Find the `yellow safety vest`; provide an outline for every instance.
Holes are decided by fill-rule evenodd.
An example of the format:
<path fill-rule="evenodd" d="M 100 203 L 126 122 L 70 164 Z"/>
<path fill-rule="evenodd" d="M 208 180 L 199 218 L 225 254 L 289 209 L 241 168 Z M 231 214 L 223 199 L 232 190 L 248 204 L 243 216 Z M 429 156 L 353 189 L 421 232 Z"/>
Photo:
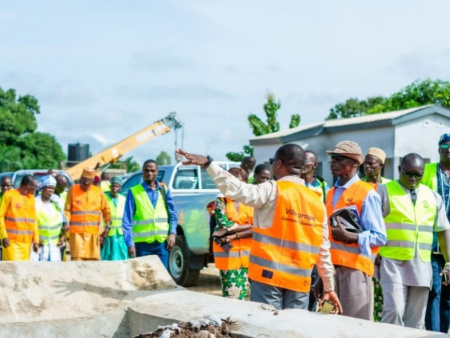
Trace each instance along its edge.
<path fill-rule="evenodd" d="M 144 242 L 151 243 L 156 241 L 162 243 L 168 236 L 169 229 L 168 218 L 168 212 L 166 208 L 164 199 L 158 188 L 158 199 L 155 209 L 153 206 L 142 184 L 139 184 L 131 188 L 131 189 L 136 205 L 136 210 L 133 216 L 133 235 L 135 243 Z"/>
<path fill-rule="evenodd" d="M 387 236 L 387 243 L 385 247 L 380 248 L 379 254 L 383 257 L 405 261 L 414 258 L 416 247 L 419 251 L 419 257 L 424 262 L 430 262 L 433 237 L 433 228 L 437 213 L 437 207 L 435 198 L 431 190 L 426 186 L 422 184 L 419 185 L 416 204 L 414 205 L 409 197 L 397 181 L 393 181 L 386 184 L 390 208 L 390 213 L 385 217 L 385 221 Z"/>
<path fill-rule="evenodd" d="M 56 246 L 61 232 L 62 224 L 63 219 L 61 211 L 54 202 L 47 202 L 51 204 L 51 208 L 40 208 L 37 215 L 38 221 L 39 234 L 43 241 L 43 244 L 46 245 L 50 242 L 50 244 Z"/>
<path fill-rule="evenodd" d="M 438 163 L 430 163 L 425 165 L 424 171 L 424 175 L 422 179 L 421 183 L 427 186 L 434 191 L 437 191 L 437 167 Z"/>
<path fill-rule="evenodd" d="M 126 198 L 118 193 L 118 202 L 117 207 L 115 206 L 111 196 L 109 193 L 105 193 L 111 212 L 111 230 L 110 230 L 108 235 L 110 236 L 114 236 L 116 234 L 116 230 L 121 236 L 123 234 L 122 221 L 123 216 L 125 207 Z"/>

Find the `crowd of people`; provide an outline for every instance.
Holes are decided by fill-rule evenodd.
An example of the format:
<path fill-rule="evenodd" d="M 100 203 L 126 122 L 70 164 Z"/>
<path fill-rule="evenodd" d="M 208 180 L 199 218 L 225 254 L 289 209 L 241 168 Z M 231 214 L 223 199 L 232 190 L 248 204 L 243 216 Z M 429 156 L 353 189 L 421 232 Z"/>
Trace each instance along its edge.
<path fill-rule="evenodd" d="M 418 153 L 405 154 L 398 168 L 400 179 L 392 181 L 381 176 L 386 154 L 382 149 L 371 147 L 364 155 L 359 145 L 351 141 L 342 141 L 326 153 L 331 157 L 330 171 L 337 181 L 330 185 L 315 173 L 318 163 L 318 154 L 294 144 L 282 145 L 270 160 L 270 166 L 259 164 L 251 157 L 244 158 L 240 166 L 226 171 L 209 157 L 178 151 L 186 160 L 185 164 L 202 165 L 213 179 L 221 193 L 213 203 L 211 237 L 215 264 L 220 272 L 223 296 L 269 304 L 278 309 L 297 308 L 315 311 L 326 303 L 333 305 L 331 313 L 448 333 L 450 314 L 449 280 L 450 226 L 450 134 L 443 134 L 438 143 L 439 163 L 426 164 Z M 65 246 L 70 245 L 70 260 L 118 260 L 155 254 L 168 269 L 169 250 L 175 245 L 178 219 L 171 191 L 164 183 L 157 181 L 158 164 L 148 159 L 142 166 L 142 182 L 129 190 L 126 197 L 121 195 L 122 178 L 99 176 L 93 168 L 85 168 L 78 183 L 69 187 L 65 176 L 51 169 L 40 181 L 29 175 L 24 175 L 19 188 L 13 190 L 11 178 L 3 176 L 0 187 L 0 231 L 3 261 L 58 261 L 67 259 Z"/>

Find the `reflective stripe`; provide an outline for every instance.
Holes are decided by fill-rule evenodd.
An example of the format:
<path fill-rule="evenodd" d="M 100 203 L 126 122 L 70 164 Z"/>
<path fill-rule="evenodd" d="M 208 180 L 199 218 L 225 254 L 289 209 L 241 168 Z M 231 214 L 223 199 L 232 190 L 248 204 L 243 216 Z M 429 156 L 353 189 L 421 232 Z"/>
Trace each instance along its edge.
<path fill-rule="evenodd" d="M 231 257 L 236 258 L 248 256 L 250 255 L 250 250 L 245 250 L 241 251 L 237 251 L 221 252 L 214 252 L 214 256 L 220 258 L 229 258 Z"/>
<path fill-rule="evenodd" d="M 416 230 L 416 226 L 413 224 L 392 223 L 391 223 L 386 223 L 386 229 L 399 230 L 410 230 L 414 231 Z"/>
<path fill-rule="evenodd" d="M 134 237 L 148 237 L 156 235 L 168 235 L 168 230 L 162 231 L 161 229 L 160 231 L 148 232 L 140 232 L 138 233 L 134 232 Z"/>
<path fill-rule="evenodd" d="M 59 237 L 59 235 L 56 235 L 52 236 L 44 236 L 44 239 L 55 240 L 53 239 L 58 239 Z"/>
<path fill-rule="evenodd" d="M 433 226 L 421 225 L 418 226 L 420 232 L 428 232 L 432 233 L 433 231 Z"/>
<path fill-rule="evenodd" d="M 156 223 L 168 223 L 168 218 L 155 218 L 155 219 L 137 220 L 133 220 L 133 225 L 146 225 Z"/>
<path fill-rule="evenodd" d="M 418 243 L 419 247 L 420 250 L 424 250 L 431 251 L 432 249 L 432 244 L 424 243 Z"/>
<path fill-rule="evenodd" d="M 73 226 L 98 226 L 101 224 L 98 222 L 72 222 L 71 220 L 70 225 Z"/>
<path fill-rule="evenodd" d="M 281 239 L 255 232 L 253 235 L 253 241 L 256 241 L 262 243 L 276 245 L 274 246 L 300 251 L 316 254 L 319 254 L 320 248 L 315 246 Z"/>
<path fill-rule="evenodd" d="M 51 226 L 47 226 L 45 225 L 39 226 L 40 231 L 41 230 L 55 230 L 59 229 L 62 225 L 62 223 L 61 223 Z"/>
<path fill-rule="evenodd" d="M 33 231 L 27 230 L 18 230 L 6 229 L 7 233 L 9 234 L 26 235 L 33 235 Z"/>
<path fill-rule="evenodd" d="M 6 221 L 15 222 L 31 222 L 31 223 L 35 221 L 33 219 L 23 218 L 14 218 L 6 216 L 5 219 Z"/>
<path fill-rule="evenodd" d="M 102 213 L 99 211 L 72 211 L 71 214 L 74 215 L 83 215 L 87 214 L 98 215 Z"/>
<path fill-rule="evenodd" d="M 297 267 L 287 265 L 283 264 L 273 261 L 251 255 L 250 258 L 250 262 L 254 264 L 255 264 L 278 271 L 287 273 L 303 277 L 310 277 L 311 275 L 312 269 L 305 269 Z"/>
<path fill-rule="evenodd" d="M 392 247 L 409 248 L 415 248 L 415 244 L 414 242 L 404 241 L 389 241 L 389 239 L 385 247 Z"/>
<path fill-rule="evenodd" d="M 347 246 L 347 245 L 334 242 L 330 242 L 331 246 L 331 249 L 334 249 L 351 253 L 359 255 L 363 255 L 362 254 L 360 250 L 359 247 Z M 365 256 L 364 254 L 363 256 Z"/>
<path fill-rule="evenodd" d="M 113 216 L 112 221 L 121 221 L 122 219 L 122 217 L 114 217 Z"/>

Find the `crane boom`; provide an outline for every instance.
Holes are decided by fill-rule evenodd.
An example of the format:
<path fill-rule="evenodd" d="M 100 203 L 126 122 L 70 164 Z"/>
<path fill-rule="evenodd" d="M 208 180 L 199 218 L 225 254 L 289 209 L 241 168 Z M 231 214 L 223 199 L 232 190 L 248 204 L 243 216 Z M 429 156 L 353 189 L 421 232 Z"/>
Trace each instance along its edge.
<path fill-rule="evenodd" d="M 81 176 L 83 169 L 87 167 L 91 167 L 93 168 L 101 166 L 108 163 L 114 163 L 123 155 L 127 152 L 137 147 L 155 137 L 166 133 L 173 129 L 178 129 L 182 127 L 182 123 L 178 119 L 176 113 L 174 111 L 164 118 L 147 127 L 104 150 L 66 170 L 71 176 L 73 180 L 78 180 Z"/>

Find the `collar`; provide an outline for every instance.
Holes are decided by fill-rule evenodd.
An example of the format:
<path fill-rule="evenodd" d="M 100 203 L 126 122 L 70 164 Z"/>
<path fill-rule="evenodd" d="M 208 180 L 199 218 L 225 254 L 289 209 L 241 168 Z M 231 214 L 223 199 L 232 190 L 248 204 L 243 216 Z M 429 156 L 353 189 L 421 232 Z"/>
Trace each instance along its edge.
<path fill-rule="evenodd" d="M 360 179 L 359 177 L 356 173 L 347 183 L 342 186 L 340 184 L 340 179 L 337 180 L 334 186 L 336 187 L 334 188 L 342 188 L 346 189 L 348 188 L 354 183 L 361 180 Z"/>
<path fill-rule="evenodd" d="M 142 184 L 145 190 L 158 190 L 160 187 L 160 185 L 158 181 L 155 181 L 156 185 L 156 189 L 152 189 L 145 181 L 142 181 Z"/>

